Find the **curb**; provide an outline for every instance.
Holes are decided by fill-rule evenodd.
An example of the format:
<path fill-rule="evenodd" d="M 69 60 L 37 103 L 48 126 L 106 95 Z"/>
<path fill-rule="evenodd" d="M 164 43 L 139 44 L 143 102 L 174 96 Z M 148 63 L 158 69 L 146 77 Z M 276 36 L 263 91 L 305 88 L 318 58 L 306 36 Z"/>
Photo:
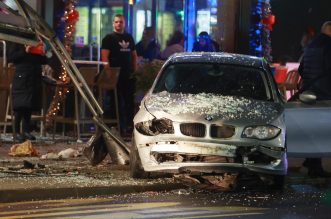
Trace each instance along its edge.
<path fill-rule="evenodd" d="M 49 188 L 39 188 L 17 189 L 12 189 L 0 190 L 0 203 L 12 202 L 29 201 L 45 200 L 56 199 L 79 198 L 84 198 L 100 196 L 120 195 L 133 193 L 146 192 L 154 192 L 169 191 L 179 189 L 185 189 L 189 186 L 179 183 L 172 183 L 168 184 L 160 183 L 150 185 L 119 185 L 105 186 L 83 187 L 71 187 Z M 288 175 L 286 180 L 286 184 L 308 184 L 315 185 L 328 184 L 331 180 L 331 178 L 312 178 L 306 177 L 300 174 L 299 175 L 295 174 L 296 175 Z"/>
<path fill-rule="evenodd" d="M 64 188 L 52 188 L 42 189 L 38 188 L 32 189 L 6 190 L 0 190 L 0 203 L 7 202 L 16 202 L 23 201 L 55 199 L 76 198 L 85 198 L 89 197 L 102 196 L 133 193 L 153 191 L 157 192 L 160 191 L 167 191 L 186 188 L 183 184 L 177 183 L 172 184 L 157 184 L 141 186 L 139 185 L 117 186 L 90 187 L 76 187 L 72 188 L 68 187 Z"/>

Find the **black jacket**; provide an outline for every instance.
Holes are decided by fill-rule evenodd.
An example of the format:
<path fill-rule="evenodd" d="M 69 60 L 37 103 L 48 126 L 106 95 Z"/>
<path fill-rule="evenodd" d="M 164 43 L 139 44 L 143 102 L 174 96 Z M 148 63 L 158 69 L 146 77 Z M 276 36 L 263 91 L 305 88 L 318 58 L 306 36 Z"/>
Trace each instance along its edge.
<path fill-rule="evenodd" d="M 41 96 L 41 84 L 42 70 L 41 65 L 46 64 L 47 60 L 45 56 L 29 54 L 25 52 L 25 48 L 23 45 L 12 43 L 8 43 L 8 52 L 7 50 L 8 57 L 8 61 L 14 63 L 15 67 L 15 73 L 12 84 L 12 88 L 13 106 L 14 110 L 22 109 L 26 109 L 37 110 L 40 108 Z"/>
<path fill-rule="evenodd" d="M 331 99 L 331 37 L 324 34 L 318 34 L 311 42 L 306 48 L 304 52 L 304 55 L 299 67 L 299 72 L 302 78 L 302 86 L 301 91 L 305 91 L 308 90 L 312 91 L 316 94 L 318 99 Z"/>
<path fill-rule="evenodd" d="M 160 47 L 156 41 L 157 40 L 153 40 L 148 44 L 147 48 L 144 48 L 143 46 L 143 42 L 141 41 L 136 44 L 136 51 L 138 56 L 142 56 L 145 59 L 147 59 L 151 61 L 156 58 L 157 58 L 160 52 Z"/>

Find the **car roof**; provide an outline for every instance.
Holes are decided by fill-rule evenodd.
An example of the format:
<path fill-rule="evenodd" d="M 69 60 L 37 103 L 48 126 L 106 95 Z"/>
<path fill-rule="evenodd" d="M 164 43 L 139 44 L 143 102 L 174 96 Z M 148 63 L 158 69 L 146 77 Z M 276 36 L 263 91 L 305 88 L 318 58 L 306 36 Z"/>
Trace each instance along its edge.
<path fill-rule="evenodd" d="M 264 59 L 258 57 L 240 54 L 227 53 L 221 52 L 186 52 L 182 53 L 177 53 L 171 56 L 167 62 L 171 63 L 204 62 L 217 63 L 225 64 L 229 64 L 245 66 L 260 68 L 263 68 L 263 65 Z"/>

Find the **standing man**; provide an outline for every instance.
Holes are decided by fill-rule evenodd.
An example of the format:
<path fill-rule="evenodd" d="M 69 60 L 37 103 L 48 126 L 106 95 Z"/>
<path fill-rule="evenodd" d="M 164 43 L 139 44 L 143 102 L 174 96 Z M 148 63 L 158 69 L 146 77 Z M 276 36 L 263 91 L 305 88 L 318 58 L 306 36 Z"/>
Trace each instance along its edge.
<path fill-rule="evenodd" d="M 318 100 L 331 100 L 331 21 L 327 21 L 322 25 L 321 29 L 321 33 L 316 36 L 307 46 L 304 51 L 304 55 L 299 67 L 299 72 L 301 76 L 302 80 L 302 86 L 299 91 L 310 91 L 314 92 Z M 324 171 L 322 166 L 322 162 L 321 158 L 307 158 L 302 165 L 308 168 L 308 175 L 312 177 L 326 177 L 330 175 L 330 174 Z"/>
<path fill-rule="evenodd" d="M 125 32 L 125 19 L 123 15 L 118 14 L 113 17 L 113 33 L 107 35 L 103 38 L 102 42 L 101 53 L 101 57 L 103 62 L 108 62 L 104 66 L 105 71 L 111 67 L 120 67 L 120 72 L 118 81 L 117 86 L 119 105 L 120 113 L 120 120 L 121 134 L 124 135 L 132 134 L 134 103 L 135 82 L 131 77 L 131 75 L 136 69 L 137 56 L 135 47 L 135 43 L 133 38 L 130 34 Z"/>

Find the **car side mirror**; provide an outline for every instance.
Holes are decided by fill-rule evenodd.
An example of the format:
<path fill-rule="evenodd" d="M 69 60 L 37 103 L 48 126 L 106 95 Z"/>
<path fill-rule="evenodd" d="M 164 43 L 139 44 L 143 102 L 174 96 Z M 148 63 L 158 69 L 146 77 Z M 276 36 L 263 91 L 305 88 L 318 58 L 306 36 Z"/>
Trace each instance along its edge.
<path fill-rule="evenodd" d="M 315 103 L 317 98 L 314 92 L 310 91 L 305 91 L 300 94 L 299 95 L 299 100 L 304 103 L 309 104 L 313 104 Z"/>

